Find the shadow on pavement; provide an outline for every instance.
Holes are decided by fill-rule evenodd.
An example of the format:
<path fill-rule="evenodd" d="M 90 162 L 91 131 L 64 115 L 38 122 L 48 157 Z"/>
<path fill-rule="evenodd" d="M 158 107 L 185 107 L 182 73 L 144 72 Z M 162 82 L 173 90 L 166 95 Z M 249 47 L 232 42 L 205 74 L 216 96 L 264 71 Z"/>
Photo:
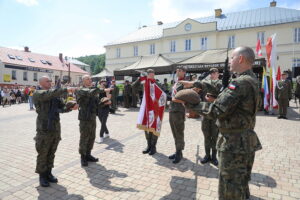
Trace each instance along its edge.
<path fill-rule="evenodd" d="M 83 196 L 75 194 L 68 194 L 68 193 L 67 189 L 63 186 L 58 184 L 51 184 L 51 186 L 46 188 L 40 186 L 36 187 L 37 190 L 39 194 L 38 199 L 39 200 L 56 199 L 65 199 L 80 200 L 84 200 Z"/>
<path fill-rule="evenodd" d="M 125 188 L 111 185 L 111 183 L 110 179 L 115 178 L 126 178 L 127 176 L 127 174 L 118 172 L 119 171 L 113 170 L 108 170 L 103 166 L 97 163 L 89 163 L 89 166 L 83 168 L 86 172 L 91 184 L 95 187 L 99 188 L 100 189 L 114 191 L 123 191 L 134 192 L 138 192 L 138 191 L 132 188 Z"/>
<path fill-rule="evenodd" d="M 252 173 L 251 175 L 251 179 L 250 184 L 256 185 L 256 186 L 260 187 L 262 186 L 269 187 L 273 188 L 277 186 L 277 183 L 276 182 L 272 177 L 258 173 Z"/>
<path fill-rule="evenodd" d="M 121 153 L 125 153 L 123 151 L 123 147 L 126 145 L 124 145 L 117 140 L 110 138 L 107 139 L 103 141 L 105 142 L 102 143 L 109 145 L 104 149 L 111 150 Z"/>

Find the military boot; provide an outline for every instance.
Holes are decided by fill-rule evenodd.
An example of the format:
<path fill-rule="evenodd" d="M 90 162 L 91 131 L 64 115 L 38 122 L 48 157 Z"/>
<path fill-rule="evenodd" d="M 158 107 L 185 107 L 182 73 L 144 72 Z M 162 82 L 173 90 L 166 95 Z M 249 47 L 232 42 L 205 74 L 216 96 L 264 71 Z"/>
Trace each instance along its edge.
<path fill-rule="evenodd" d="M 99 160 L 99 159 L 92 156 L 90 151 L 88 152 L 86 157 L 87 161 L 92 162 L 98 162 Z"/>
<path fill-rule="evenodd" d="M 172 160 L 173 159 L 175 159 L 176 155 L 176 153 L 173 154 L 168 157 L 168 158 Z"/>
<path fill-rule="evenodd" d="M 173 161 L 174 164 L 176 164 L 180 162 L 183 157 L 182 152 L 182 150 L 177 150 L 175 156 L 174 160 Z"/>
<path fill-rule="evenodd" d="M 47 179 L 48 172 L 44 173 L 39 174 L 39 178 L 40 186 L 43 187 L 49 187 L 50 185 Z"/>
<path fill-rule="evenodd" d="M 83 167 L 88 166 L 88 164 L 87 157 L 85 155 L 81 155 L 81 166 Z"/>
<path fill-rule="evenodd" d="M 210 152 L 210 148 L 207 148 L 206 146 L 205 151 L 206 155 L 204 157 L 201 161 L 202 165 L 203 164 L 207 163 L 211 161 Z"/>
<path fill-rule="evenodd" d="M 218 166 L 218 161 L 216 155 L 217 155 L 217 151 L 216 150 L 212 150 L 212 156 L 211 163 L 216 166 Z"/>
<path fill-rule="evenodd" d="M 151 145 L 149 155 L 154 155 L 157 151 L 156 150 L 156 146 L 158 137 L 154 135 L 152 135 L 151 138 Z"/>
<path fill-rule="evenodd" d="M 142 151 L 143 154 L 146 154 L 150 152 L 151 148 L 151 138 L 150 133 L 145 132 L 145 136 L 147 141 L 147 148 L 146 146 L 145 150 Z"/>
<path fill-rule="evenodd" d="M 47 178 L 49 178 L 47 180 L 52 183 L 57 183 L 58 181 L 58 179 L 54 176 L 53 176 L 51 168 L 49 171 L 48 169 L 48 173 L 47 176 L 48 174 Z"/>

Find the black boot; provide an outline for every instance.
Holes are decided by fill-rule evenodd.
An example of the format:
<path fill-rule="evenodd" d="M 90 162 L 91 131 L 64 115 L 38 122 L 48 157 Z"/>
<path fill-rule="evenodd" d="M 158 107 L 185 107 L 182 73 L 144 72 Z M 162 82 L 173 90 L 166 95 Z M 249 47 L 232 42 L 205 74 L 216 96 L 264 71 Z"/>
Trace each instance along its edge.
<path fill-rule="evenodd" d="M 217 151 L 216 150 L 212 150 L 212 156 L 211 163 L 216 166 L 218 166 L 218 161 L 216 157 L 217 153 Z"/>
<path fill-rule="evenodd" d="M 148 134 L 145 130 L 145 136 L 147 141 L 147 145 L 146 149 L 141 152 L 144 154 L 146 154 L 150 152 L 151 148 L 151 137 L 149 132 Z"/>
<path fill-rule="evenodd" d="M 83 167 L 88 166 L 88 164 L 87 157 L 85 155 L 81 155 L 81 166 Z"/>
<path fill-rule="evenodd" d="M 88 152 L 86 157 L 87 161 L 92 162 L 98 162 L 99 160 L 99 159 L 92 156 L 90 151 Z"/>
<path fill-rule="evenodd" d="M 39 176 L 39 180 L 41 188 L 42 187 L 49 187 L 50 185 L 47 179 L 48 172 L 44 173 L 41 173 Z"/>
<path fill-rule="evenodd" d="M 52 183 L 57 183 L 58 181 L 58 179 L 54 176 L 53 176 L 51 168 L 48 172 L 48 176 L 47 177 L 48 179 L 47 180 Z"/>
<path fill-rule="evenodd" d="M 201 160 L 202 165 L 203 164 L 207 163 L 211 161 L 210 152 L 210 148 L 206 147 L 205 148 L 205 155 L 206 153 L 205 157 Z"/>
<path fill-rule="evenodd" d="M 153 155 L 157 152 L 156 149 L 156 145 L 158 137 L 154 135 L 151 133 L 152 137 L 151 135 L 151 142 L 150 140 L 151 144 L 149 155 Z"/>
<path fill-rule="evenodd" d="M 175 153 L 171 155 L 167 158 L 171 159 L 175 159 L 176 155 L 176 153 Z"/>
<path fill-rule="evenodd" d="M 177 150 L 175 156 L 175 158 L 173 162 L 175 164 L 179 163 L 183 157 L 182 152 L 182 150 Z"/>

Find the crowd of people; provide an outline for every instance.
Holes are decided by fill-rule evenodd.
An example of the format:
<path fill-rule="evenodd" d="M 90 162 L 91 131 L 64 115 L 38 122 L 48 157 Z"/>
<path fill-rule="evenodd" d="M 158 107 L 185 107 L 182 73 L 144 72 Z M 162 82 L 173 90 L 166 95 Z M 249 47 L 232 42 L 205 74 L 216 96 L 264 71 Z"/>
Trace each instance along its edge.
<path fill-rule="evenodd" d="M 4 107 L 7 105 L 10 106 L 14 104 L 29 103 L 30 110 L 34 110 L 33 105 L 32 97 L 34 92 L 36 89 L 36 87 L 34 86 L 23 86 L 9 87 L 5 86 L 0 88 L 0 106 L 1 104 L 3 108 Z"/>

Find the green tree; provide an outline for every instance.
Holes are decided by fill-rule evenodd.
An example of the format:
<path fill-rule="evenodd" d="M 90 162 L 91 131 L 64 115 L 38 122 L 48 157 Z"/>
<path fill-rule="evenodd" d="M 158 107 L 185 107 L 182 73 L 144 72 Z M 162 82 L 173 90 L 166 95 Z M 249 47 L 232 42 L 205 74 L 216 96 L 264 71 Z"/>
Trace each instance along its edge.
<path fill-rule="evenodd" d="M 84 56 L 76 58 L 78 60 L 82 62 L 91 66 L 91 71 L 93 75 L 99 73 L 104 69 L 105 65 L 105 54 L 101 54 L 99 55 L 94 55 Z"/>

